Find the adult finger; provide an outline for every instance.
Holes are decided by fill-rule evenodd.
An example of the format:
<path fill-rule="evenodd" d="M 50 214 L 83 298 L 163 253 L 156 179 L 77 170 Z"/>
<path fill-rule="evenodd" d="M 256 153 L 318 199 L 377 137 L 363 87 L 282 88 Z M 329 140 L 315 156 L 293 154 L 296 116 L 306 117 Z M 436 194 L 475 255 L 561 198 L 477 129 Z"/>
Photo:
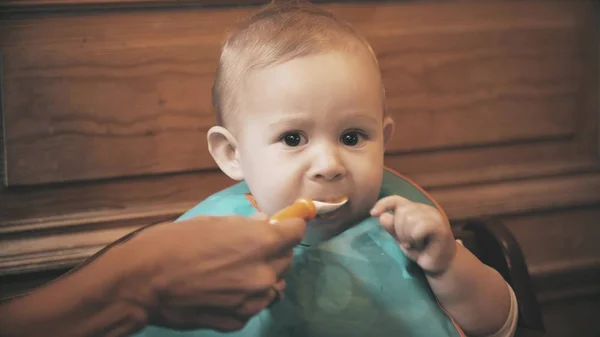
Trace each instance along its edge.
<path fill-rule="evenodd" d="M 285 295 L 286 281 L 282 278 L 271 288 L 275 296 L 272 300 L 272 302 L 268 305 L 271 305 L 283 299 Z"/>
<path fill-rule="evenodd" d="M 236 331 L 242 329 L 246 324 L 250 317 L 237 315 L 232 310 L 220 310 L 219 308 L 203 307 L 183 307 L 181 308 L 172 308 L 166 309 L 162 315 L 153 317 L 151 324 L 158 326 L 185 331 L 185 330 L 202 329 L 208 328 L 220 331 Z"/>
<path fill-rule="evenodd" d="M 278 296 L 279 292 L 273 286 L 267 290 L 259 293 L 254 294 L 250 296 L 234 310 L 233 314 L 241 320 L 247 320 L 256 315 L 269 306 L 278 300 Z"/>
<path fill-rule="evenodd" d="M 264 213 L 258 213 L 251 215 L 249 218 L 256 220 L 268 220 L 268 215 Z"/>
<path fill-rule="evenodd" d="M 203 327 L 207 327 L 213 329 L 217 331 L 226 332 L 231 332 L 240 330 L 244 328 L 251 316 L 226 315 L 215 313 L 207 313 L 203 315 L 202 314 L 201 319 L 195 319 L 200 322 L 196 324 L 189 324 L 188 329 L 197 329 L 198 326 Z"/>
<path fill-rule="evenodd" d="M 279 301 L 283 299 L 285 295 L 285 293 L 284 291 L 286 287 L 286 283 L 285 279 L 280 279 L 272 288 L 275 292 L 276 297 L 275 298 L 273 302 L 275 302 Z"/>
<path fill-rule="evenodd" d="M 291 219 L 289 220 L 278 221 L 268 225 L 272 226 L 274 236 L 274 240 L 270 243 L 270 247 L 267 247 L 270 253 L 276 256 L 283 255 L 288 255 L 292 248 L 299 244 L 305 235 L 306 225 L 305 221 L 301 219 Z"/>
<path fill-rule="evenodd" d="M 273 305 L 282 299 L 284 295 L 283 289 L 285 288 L 285 280 L 279 280 L 276 284 L 264 291 L 254 294 L 246 299 L 235 311 L 235 315 L 242 319 L 248 319 L 254 316 L 264 309 Z"/>
<path fill-rule="evenodd" d="M 286 283 L 285 279 L 281 279 L 272 287 L 276 290 L 281 293 L 285 290 L 286 284 Z"/>
<path fill-rule="evenodd" d="M 289 253 L 275 258 L 271 260 L 271 265 L 275 272 L 278 278 L 281 278 L 289 269 L 290 268 L 293 257 L 293 252 L 289 250 Z"/>

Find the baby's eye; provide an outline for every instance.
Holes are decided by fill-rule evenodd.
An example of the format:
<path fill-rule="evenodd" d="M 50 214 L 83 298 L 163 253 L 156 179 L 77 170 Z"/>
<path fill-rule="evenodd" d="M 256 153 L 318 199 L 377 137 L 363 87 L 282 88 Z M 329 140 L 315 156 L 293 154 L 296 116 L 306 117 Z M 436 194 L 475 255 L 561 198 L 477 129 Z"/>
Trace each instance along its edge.
<path fill-rule="evenodd" d="M 292 147 L 296 147 L 301 145 L 306 144 L 306 139 L 301 133 L 297 132 L 290 132 L 285 134 L 281 137 L 281 141 L 283 141 L 287 146 Z"/>
<path fill-rule="evenodd" d="M 340 139 L 343 144 L 349 146 L 355 146 L 357 145 L 366 137 L 364 133 L 360 132 L 361 131 L 351 130 L 353 131 L 348 131 L 343 134 L 342 135 Z"/>

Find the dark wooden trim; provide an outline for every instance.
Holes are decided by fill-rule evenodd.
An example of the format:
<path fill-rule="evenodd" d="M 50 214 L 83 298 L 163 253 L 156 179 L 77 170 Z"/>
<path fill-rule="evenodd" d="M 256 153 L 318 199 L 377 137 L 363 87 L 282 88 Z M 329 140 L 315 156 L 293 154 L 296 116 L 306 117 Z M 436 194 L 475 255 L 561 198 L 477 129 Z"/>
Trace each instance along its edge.
<path fill-rule="evenodd" d="M 533 281 L 538 300 L 542 304 L 576 298 L 584 298 L 595 295 L 600 294 L 600 262 L 600 257 L 588 259 L 572 260 L 565 262 L 559 262 L 541 266 L 530 268 L 530 274 L 534 276 Z"/>
<path fill-rule="evenodd" d="M 5 145 L 6 143 L 4 126 L 5 122 L 4 99 L 4 56 L 2 51 L 0 49 L 0 190 L 8 184 L 7 171 L 7 162 Z"/>
<path fill-rule="evenodd" d="M 46 12 L 77 12 L 93 10 L 117 10 L 146 9 L 159 8 L 164 9 L 194 7 L 226 7 L 246 5 L 256 5 L 268 3 L 268 1 L 262 0 L 225 0 L 221 1 L 217 0 L 0 0 L 0 13 L 11 14 L 33 13 Z"/>
<path fill-rule="evenodd" d="M 599 171 L 561 176 L 530 179 L 524 179 L 501 182 L 444 188 L 429 188 L 430 192 L 438 201 L 452 220 L 464 220 L 475 217 L 508 215 L 578 206 L 593 205 L 600 203 L 600 175 Z"/>
<path fill-rule="evenodd" d="M 467 188 L 475 193 L 482 193 L 489 186 L 495 186 L 507 188 L 511 186 L 518 188 L 519 180 L 528 180 L 531 185 L 538 179 L 562 180 L 561 176 L 574 176 L 565 180 L 577 185 L 576 178 L 591 175 L 593 181 L 596 172 L 600 173 L 598 166 L 593 158 L 585 158 L 578 161 L 556 162 L 528 163 L 521 165 L 509 165 L 458 171 L 432 172 L 410 175 L 410 178 L 428 190 L 453 194 L 460 193 L 461 189 Z M 0 222 L 0 235 L 33 231 L 53 230 L 76 226 L 102 226 L 106 224 L 140 220 L 147 221 L 177 216 L 195 204 L 185 202 L 176 204 L 150 205 L 114 210 L 96 211 L 38 218 L 30 218 Z M 386 158 L 387 166 L 394 168 L 402 158 L 392 156 Z M 449 212 L 460 218 L 468 217 L 470 212 L 461 211 L 457 213 L 450 210 Z M 591 200 L 596 200 L 591 196 Z"/>
<path fill-rule="evenodd" d="M 597 171 L 600 167 L 600 163 L 593 158 L 583 158 L 576 160 L 549 162 L 532 162 L 520 164 L 516 164 L 512 163 L 508 165 L 498 166 L 491 166 L 455 171 L 440 171 L 420 173 L 416 172 L 409 176 L 426 189 L 437 189 L 479 184 L 485 184 L 504 181 L 549 177 L 561 175 L 567 175 L 584 173 Z M 400 167 L 403 159 L 402 156 L 390 156 L 386 157 L 386 166 L 393 167 Z"/>
<path fill-rule="evenodd" d="M 197 7 L 232 7 L 269 4 L 270 0 L 0 0 L 0 13 L 24 13 L 47 12 L 72 12 L 92 10 L 118 10 L 159 8 L 163 9 L 174 8 Z M 358 0 L 339 0 L 335 1 L 319 0 L 313 0 L 314 3 L 343 3 L 362 2 Z M 432 2 L 429 0 L 396 0 L 396 2 Z M 378 3 L 395 2 L 391 0 L 383 0 Z"/>
<path fill-rule="evenodd" d="M 0 13 L 28 13 L 51 12 L 76 12 L 94 10 L 119 10 L 142 9 L 152 9 L 156 8 L 165 9 L 183 8 L 190 7 L 227 7 L 250 6 L 264 5 L 270 2 L 269 0 L 0 0 Z M 342 3 L 361 2 L 357 0 L 339 0 L 335 1 L 319 0 L 313 0 L 314 3 Z M 395 2 L 429 2 L 429 0 L 398 0 Z M 379 3 L 394 2 L 389 0 L 384 0 Z"/>
<path fill-rule="evenodd" d="M 141 226 L 151 223 L 175 218 L 193 205 L 186 203 L 158 206 L 152 205 L 115 211 L 94 212 L 12 222 L 1 224 L 2 236 L 1 243 L 4 248 L 0 252 L 0 274 L 11 274 L 59 268 L 75 264 L 90 256 L 111 242 Z M 433 196 L 444 208 L 450 218 L 455 221 L 484 216 L 494 216 L 579 206 L 600 204 L 600 172 L 592 172 L 572 175 L 456 187 L 434 189 L 430 191 Z"/>
<path fill-rule="evenodd" d="M 99 228 L 106 228 L 112 224 L 114 224 L 110 227 L 122 227 L 123 224 L 128 224 L 142 222 L 147 223 L 175 217 L 183 213 L 196 203 L 178 203 L 158 206 L 154 205 L 135 207 L 125 209 L 89 212 L 52 216 L 40 218 L 33 218 L 0 223 L 0 235 L 1 235 L 62 230 L 68 230 L 73 227 L 77 227 L 75 230 Z"/>

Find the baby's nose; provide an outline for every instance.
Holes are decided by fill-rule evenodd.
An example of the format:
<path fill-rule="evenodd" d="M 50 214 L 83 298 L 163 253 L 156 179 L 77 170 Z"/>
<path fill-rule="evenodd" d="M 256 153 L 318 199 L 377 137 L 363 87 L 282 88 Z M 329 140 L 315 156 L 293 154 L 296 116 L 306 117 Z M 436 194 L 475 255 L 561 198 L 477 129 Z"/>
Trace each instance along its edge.
<path fill-rule="evenodd" d="M 325 151 L 317 156 L 309 172 L 310 179 L 317 180 L 334 181 L 338 180 L 342 178 L 346 175 L 346 170 L 340 159 L 338 155 L 335 151 Z"/>

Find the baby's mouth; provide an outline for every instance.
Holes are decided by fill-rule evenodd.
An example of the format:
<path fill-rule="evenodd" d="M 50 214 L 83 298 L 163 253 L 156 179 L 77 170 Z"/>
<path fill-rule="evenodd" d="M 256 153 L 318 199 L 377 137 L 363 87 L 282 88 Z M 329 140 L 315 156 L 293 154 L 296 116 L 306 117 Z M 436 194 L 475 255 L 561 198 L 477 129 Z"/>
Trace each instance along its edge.
<path fill-rule="evenodd" d="M 345 196 L 340 198 L 332 198 L 321 200 L 313 200 L 316 210 L 317 215 L 322 217 L 323 215 L 331 213 L 337 210 L 343 206 L 348 202 L 348 197 Z"/>

